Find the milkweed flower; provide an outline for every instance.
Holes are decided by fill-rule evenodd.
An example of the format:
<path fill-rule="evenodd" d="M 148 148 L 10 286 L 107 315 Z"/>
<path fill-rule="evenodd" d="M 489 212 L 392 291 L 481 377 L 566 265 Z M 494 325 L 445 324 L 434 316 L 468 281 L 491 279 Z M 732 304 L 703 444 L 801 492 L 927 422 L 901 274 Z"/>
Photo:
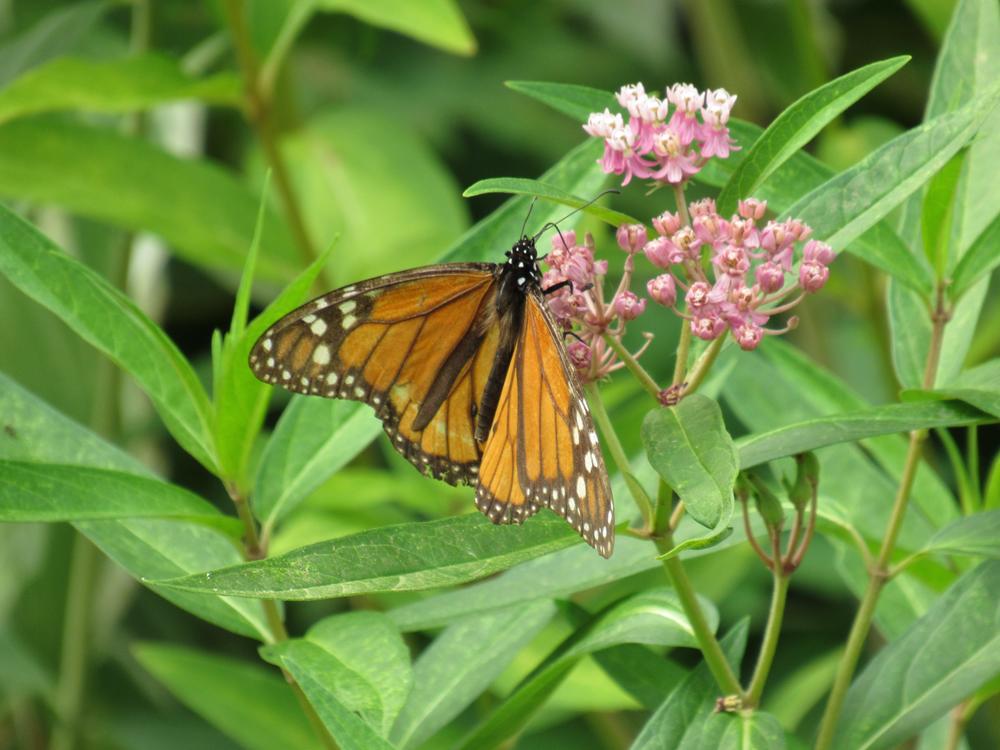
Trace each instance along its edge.
<path fill-rule="evenodd" d="M 676 83 L 666 88 L 664 98 L 647 93 L 642 83 L 623 85 L 614 96 L 625 113 L 612 113 L 607 107 L 603 112 L 591 113 L 583 128 L 590 136 L 603 139 L 606 150 L 599 161 L 605 173 L 623 175 L 622 186 L 627 185 L 633 177 L 653 180 L 655 184 L 682 184 L 699 172 L 710 157 L 726 158 L 737 147 L 731 138 L 727 123 L 737 97 L 722 89 L 700 91 L 690 83 Z"/>

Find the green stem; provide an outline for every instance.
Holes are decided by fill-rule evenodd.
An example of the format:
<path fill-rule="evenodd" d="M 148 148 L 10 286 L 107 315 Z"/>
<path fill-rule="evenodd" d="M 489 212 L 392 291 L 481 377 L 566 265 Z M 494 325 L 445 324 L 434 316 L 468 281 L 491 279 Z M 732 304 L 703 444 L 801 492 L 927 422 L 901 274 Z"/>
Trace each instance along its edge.
<path fill-rule="evenodd" d="M 661 390 L 657 383 L 624 346 L 620 341 L 610 334 L 605 333 L 603 337 L 605 342 L 611 347 L 619 358 L 636 378 L 647 392 L 659 402 Z"/>
<path fill-rule="evenodd" d="M 790 576 L 784 572 L 779 563 L 774 565 L 772 598 L 767 622 L 759 655 L 745 700 L 744 707 L 751 708 L 758 706 L 772 665 L 780 633 L 790 580 Z"/>
<path fill-rule="evenodd" d="M 684 610 L 706 662 L 719 688 L 727 695 L 742 695 L 742 690 L 738 679 L 733 671 L 708 623 L 690 580 L 678 556 L 673 556 L 662 561 L 668 576 Z M 672 534 L 665 532 L 654 537 L 654 542 L 662 555 L 675 547 Z"/>
<path fill-rule="evenodd" d="M 687 370 L 687 364 L 692 336 L 690 325 L 687 321 L 682 320 L 675 360 L 675 366 L 671 382 L 672 386 L 678 386 L 682 382 Z M 679 217 L 683 226 L 690 226 L 690 218 L 684 194 L 684 187 L 680 184 L 673 184 L 673 190 Z"/>
<path fill-rule="evenodd" d="M 49 746 L 50 750 L 71 750 L 76 744 L 79 733 L 87 666 L 95 575 L 99 557 L 98 551 L 88 539 L 78 532 L 74 532 L 74 536 L 65 612 L 63 619 L 62 646 L 58 682 L 56 686 L 54 700 L 57 718 Z"/>
<path fill-rule="evenodd" d="M 267 161 L 271 168 L 290 228 L 306 266 L 319 257 L 308 231 L 286 164 L 279 147 L 277 131 L 273 121 L 271 105 L 272 97 L 265 89 L 261 77 L 261 68 L 251 41 L 244 14 L 244 0 L 226 0 L 225 7 L 227 19 L 245 86 L 248 118 L 256 133 Z"/>
<path fill-rule="evenodd" d="M 630 463 L 618 438 L 613 425 L 608 415 L 599 391 L 595 383 L 589 383 L 585 388 L 588 401 L 593 415 L 602 433 L 604 441 L 612 455 L 612 459 L 625 480 L 626 484 L 638 507 L 643 518 L 645 530 L 650 531 L 653 527 L 653 504 L 645 490 L 632 473 Z"/>
<path fill-rule="evenodd" d="M 691 369 L 683 395 L 688 395 L 692 393 L 700 387 L 715 361 L 725 342 L 725 336 L 718 336 L 702 354 Z"/>
<path fill-rule="evenodd" d="M 871 626 L 879 596 L 890 576 L 890 560 L 902 525 L 921 456 L 921 450 L 927 436 L 927 430 L 918 430 L 911 433 L 902 476 L 879 553 L 870 572 L 869 581 L 853 623 L 844 652 L 839 663 L 832 688 L 821 720 L 815 750 L 825 750 L 831 746 L 845 697 Z M 938 283 L 935 306 L 931 315 L 933 325 L 922 385 L 925 390 L 933 389 L 939 364 L 944 332 L 949 316 L 945 306 L 943 285 Z"/>

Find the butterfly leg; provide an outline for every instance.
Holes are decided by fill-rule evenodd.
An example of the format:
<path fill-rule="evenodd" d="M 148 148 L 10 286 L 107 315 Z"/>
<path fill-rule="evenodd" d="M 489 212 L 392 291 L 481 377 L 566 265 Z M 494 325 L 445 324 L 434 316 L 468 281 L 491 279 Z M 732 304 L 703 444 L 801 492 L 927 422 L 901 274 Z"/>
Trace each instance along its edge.
<path fill-rule="evenodd" d="M 571 293 L 580 292 L 585 292 L 593 288 L 593 284 L 588 284 L 578 289 L 575 286 L 571 279 L 566 279 L 542 290 L 544 295 L 549 295 L 569 286 Z"/>

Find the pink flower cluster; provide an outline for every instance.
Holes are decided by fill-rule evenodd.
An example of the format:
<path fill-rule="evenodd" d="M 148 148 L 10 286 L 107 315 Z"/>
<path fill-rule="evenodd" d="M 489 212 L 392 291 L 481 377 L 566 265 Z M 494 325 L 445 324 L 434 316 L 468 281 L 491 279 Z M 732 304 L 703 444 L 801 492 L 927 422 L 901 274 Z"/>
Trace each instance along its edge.
<path fill-rule="evenodd" d="M 646 228 L 639 226 L 621 228 L 618 232 L 618 242 L 628 253 L 622 279 L 609 304 L 605 301 L 603 283 L 609 265 L 606 260 L 595 261 L 593 236 L 587 234 L 583 245 L 578 245 L 575 231 L 560 233 L 552 238 L 552 250 L 545 259 L 549 267 L 543 276 L 542 287 L 547 289 L 567 281 L 572 282 L 547 296 L 548 304 L 558 321 L 574 339 L 566 345 L 569 356 L 584 382 L 598 380 L 623 366 L 604 337 L 605 332 L 620 342 L 627 324 L 645 311 L 647 303 L 629 289 L 634 268 L 634 255 L 642 250 L 647 240 Z M 633 356 L 639 357 L 651 342 L 652 334 L 645 334 L 646 342 Z"/>
<path fill-rule="evenodd" d="M 646 93 L 642 83 L 622 86 L 615 98 L 630 116 L 626 124 L 622 114 L 609 112 L 592 113 L 583 128 L 589 135 L 604 139 L 605 151 L 600 163 L 606 173 L 624 175 L 623 185 L 627 185 L 633 176 L 662 183 L 680 184 L 698 172 L 708 159 L 714 156 L 726 158 L 736 147 L 730 137 L 727 125 L 736 97 L 721 88 L 702 92 L 690 84 L 678 83 L 667 88 L 663 99 Z"/>
<path fill-rule="evenodd" d="M 643 252 L 651 263 L 666 272 L 649 281 L 647 289 L 651 298 L 689 320 L 692 333 L 705 340 L 715 339 L 728 330 L 742 349 L 755 349 L 764 335 L 784 333 L 798 322 L 793 316 L 781 330 L 763 328 L 772 316 L 787 312 L 801 301 L 806 294 L 818 291 L 826 284 L 834 254 L 829 245 L 809 238 L 812 229 L 799 220 L 769 221 L 760 227 L 766 212 L 766 202 L 750 199 L 739 202 L 739 211 L 727 220 L 718 214 L 714 200 L 704 199 L 690 205 L 691 222 L 686 226 L 679 215 L 668 211 L 652 220 L 658 236 L 644 244 Z M 803 243 L 797 277 L 792 274 L 797 243 Z M 677 310 L 678 287 L 683 288 L 686 311 Z M 711 278 L 706 271 L 705 255 L 711 260 Z"/>

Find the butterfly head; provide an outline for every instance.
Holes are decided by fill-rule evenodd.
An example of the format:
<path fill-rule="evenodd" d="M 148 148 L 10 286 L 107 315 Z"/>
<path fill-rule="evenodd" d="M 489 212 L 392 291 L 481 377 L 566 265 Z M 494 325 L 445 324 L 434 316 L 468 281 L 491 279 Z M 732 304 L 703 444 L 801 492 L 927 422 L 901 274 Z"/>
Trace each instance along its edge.
<path fill-rule="evenodd" d="M 535 239 L 525 236 L 516 242 L 511 249 L 506 252 L 507 260 L 504 269 L 519 290 L 526 291 L 531 287 L 540 285 L 542 276 L 538 268 L 538 258 Z"/>

